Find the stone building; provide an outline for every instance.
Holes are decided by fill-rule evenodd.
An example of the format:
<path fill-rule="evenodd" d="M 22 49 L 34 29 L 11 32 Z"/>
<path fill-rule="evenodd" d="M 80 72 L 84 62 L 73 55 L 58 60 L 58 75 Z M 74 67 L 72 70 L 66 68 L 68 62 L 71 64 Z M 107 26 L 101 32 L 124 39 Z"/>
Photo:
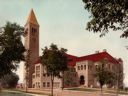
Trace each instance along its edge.
<path fill-rule="evenodd" d="M 25 32 L 24 30 L 25 34 L 25 47 L 28 52 L 29 49 L 29 57 L 28 62 L 29 66 L 28 71 L 27 73 L 25 69 L 25 73 L 24 78 L 25 80 L 27 77 L 28 81 L 28 87 L 30 87 L 31 89 L 32 85 L 32 75 L 34 72 L 35 64 L 34 66 L 35 59 L 36 61 L 39 57 L 39 25 L 37 21 L 34 13 L 32 9 L 29 15 L 28 19 L 25 25 Z M 27 76 L 26 78 L 26 74 L 28 74 Z"/>
<path fill-rule="evenodd" d="M 106 50 L 101 51 L 103 52 L 99 52 L 97 51 L 93 54 L 79 57 L 68 54 L 67 55 L 67 56 L 69 60 L 68 64 L 69 70 L 64 73 L 64 87 L 76 87 L 80 86 L 91 87 L 99 87 L 99 85 L 94 75 L 96 72 L 96 68 L 101 62 L 101 60 L 106 59 L 107 59 L 106 70 L 108 70 L 117 74 L 118 73 L 122 73 L 123 75 L 123 61 L 120 59 L 116 59 L 109 54 Z M 25 25 L 25 48 L 30 51 L 29 61 L 28 59 L 29 67 L 27 72 L 25 69 L 24 78 L 24 82 L 26 82 L 26 74 L 28 74 L 28 87 L 31 88 L 51 88 L 51 81 L 50 76 L 45 74 L 46 73 L 45 66 L 42 66 L 41 61 L 39 55 L 39 25 L 37 21 L 36 17 L 32 9 L 31 11 L 26 24 Z M 54 88 L 61 88 L 62 86 L 62 81 L 61 79 L 56 77 L 54 81 Z M 118 84 L 121 88 L 123 85 L 123 77 L 124 76 L 120 75 L 120 80 L 118 83 Z"/>

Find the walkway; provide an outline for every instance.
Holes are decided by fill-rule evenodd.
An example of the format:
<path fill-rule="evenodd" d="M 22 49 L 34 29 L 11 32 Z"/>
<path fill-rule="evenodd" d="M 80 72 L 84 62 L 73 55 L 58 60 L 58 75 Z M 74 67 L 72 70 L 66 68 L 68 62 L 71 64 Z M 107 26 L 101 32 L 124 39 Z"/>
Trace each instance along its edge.
<path fill-rule="evenodd" d="M 60 91 L 56 92 L 55 96 L 101 96 L 100 93 L 101 92 L 90 92 L 78 91 L 64 90 L 65 91 Z M 117 96 L 114 94 L 107 94 L 107 93 L 102 96 Z M 128 95 L 117 95 L 120 96 L 128 96 Z"/>
<path fill-rule="evenodd" d="M 94 92 L 81 91 L 67 90 L 62 90 L 64 91 L 56 89 L 54 91 L 54 96 L 101 96 L 100 93 L 100 91 Z M 38 90 L 33 89 L 29 89 L 28 92 L 30 92 L 38 94 L 38 93 L 42 94 L 49 94 L 52 92 L 48 89 L 42 90 L 38 89 Z M 114 94 L 107 94 L 107 93 L 102 96 L 117 96 Z M 128 95 L 117 95 L 120 96 L 128 96 Z M 40 96 L 40 95 L 39 94 L 39 96 Z M 46 95 L 47 96 L 49 95 Z M 44 95 L 44 96 L 45 96 L 45 95 Z"/>

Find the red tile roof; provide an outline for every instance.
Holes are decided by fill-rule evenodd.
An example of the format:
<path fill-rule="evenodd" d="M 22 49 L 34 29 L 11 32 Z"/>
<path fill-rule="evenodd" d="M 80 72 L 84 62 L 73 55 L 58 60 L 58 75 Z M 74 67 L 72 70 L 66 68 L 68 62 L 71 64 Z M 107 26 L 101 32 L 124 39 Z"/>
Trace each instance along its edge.
<path fill-rule="evenodd" d="M 41 63 L 41 57 L 37 57 L 39 58 L 34 62 L 34 64 L 38 64 Z"/>
<path fill-rule="evenodd" d="M 101 61 L 103 59 L 107 58 L 108 61 L 115 64 L 119 63 L 118 60 L 117 60 L 111 56 L 111 55 L 106 52 L 102 52 L 98 53 L 85 56 L 79 57 L 68 54 L 66 54 L 67 57 L 69 61 L 68 64 L 70 66 L 75 66 L 76 64 L 76 62 L 84 61 L 85 60 L 89 60 L 94 62 Z M 34 64 L 38 64 L 41 63 L 41 58 L 40 56 Z"/>
<path fill-rule="evenodd" d="M 69 62 L 68 63 L 69 66 L 75 66 L 77 58 L 78 57 L 68 54 L 66 54 L 67 57 Z M 41 57 L 39 57 L 35 62 L 34 64 L 38 64 L 41 63 Z"/>
<path fill-rule="evenodd" d="M 100 52 L 102 53 L 98 53 L 85 56 L 79 57 L 77 60 L 77 62 L 81 61 L 88 60 L 95 62 L 99 61 L 103 59 L 107 58 L 109 62 L 114 63 L 120 63 L 118 61 L 109 54 L 106 52 Z"/>
<path fill-rule="evenodd" d="M 69 66 L 75 66 L 76 65 L 76 61 L 78 57 L 77 56 L 69 55 L 71 54 L 66 54 L 69 62 L 68 63 Z"/>

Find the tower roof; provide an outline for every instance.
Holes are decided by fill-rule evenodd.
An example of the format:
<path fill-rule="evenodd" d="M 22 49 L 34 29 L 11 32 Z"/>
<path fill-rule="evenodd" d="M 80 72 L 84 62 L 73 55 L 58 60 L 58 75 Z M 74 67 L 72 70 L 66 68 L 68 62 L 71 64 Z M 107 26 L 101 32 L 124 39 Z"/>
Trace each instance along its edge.
<path fill-rule="evenodd" d="M 30 23 L 37 25 L 40 25 L 38 23 L 34 12 L 32 8 L 31 10 L 28 18 L 27 21 L 27 23 L 25 24 Z"/>

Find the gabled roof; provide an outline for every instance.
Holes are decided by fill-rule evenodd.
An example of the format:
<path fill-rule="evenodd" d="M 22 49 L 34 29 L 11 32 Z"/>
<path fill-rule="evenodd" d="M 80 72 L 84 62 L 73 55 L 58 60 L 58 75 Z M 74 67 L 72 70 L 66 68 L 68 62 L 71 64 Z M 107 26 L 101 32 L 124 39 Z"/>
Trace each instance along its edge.
<path fill-rule="evenodd" d="M 27 23 L 25 24 L 30 23 L 40 26 L 39 25 L 38 23 L 34 12 L 32 8 L 31 11 L 27 20 Z"/>
<path fill-rule="evenodd" d="M 37 57 L 39 58 L 34 62 L 34 64 L 38 64 L 41 63 L 41 57 Z"/>
<path fill-rule="evenodd" d="M 100 60 L 106 59 L 110 62 L 115 64 L 119 63 L 119 61 L 112 57 L 109 53 L 105 52 L 99 52 L 101 53 L 97 53 L 85 56 L 79 57 L 68 54 L 66 54 L 66 55 L 68 59 L 68 65 L 71 66 L 75 66 L 76 64 L 76 62 L 84 61 L 87 60 L 95 62 L 102 61 Z M 41 58 L 40 56 L 34 64 L 38 64 L 41 63 Z"/>
<path fill-rule="evenodd" d="M 75 66 L 76 65 L 76 61 L 78 57 L 77 56 L 69 55 L 71 54 L 66 54 L 68 59 L 68 65 L 71 66 Z"/>
<path fill-rule="evenodd" d="M 119 63 L 118 61 L 109 54 L 106 52 L 101 52 L 99 53 L 93 54 L 85 56 L 84 56 L 77 58 L 77 62 L 87 60 L 93 61 L 94 62 L 101 61 L 101 60 L 106 58 L 109 62 L 114 63 L 114 64 Z"/>
<path fill-rule="evenodd" d="M 71 66 L 75 66 L 76 64 L 77 57 L 69 54 L 66 54 L 66 55 L 68 59 L 68 65 Z M 38 64 L 41 63 L 41 57 L 39 57 L 34 63 L 34 64 Z"/>

